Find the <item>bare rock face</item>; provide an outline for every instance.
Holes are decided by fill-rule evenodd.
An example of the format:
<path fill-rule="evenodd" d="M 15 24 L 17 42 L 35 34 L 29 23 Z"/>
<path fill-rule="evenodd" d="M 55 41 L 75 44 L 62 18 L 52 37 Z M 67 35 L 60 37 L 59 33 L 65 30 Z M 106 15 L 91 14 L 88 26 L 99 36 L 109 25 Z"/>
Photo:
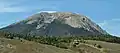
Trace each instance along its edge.
<path fill-rule="evenodd" d="M 56 12 L 52 13 L 44 12 L 40 12 L 42 13 L 38 13 L 29 17 L 25 20 L 21 21 L 17 23 L 15 23 L 11 25 L 1 29 L 2 30 L 13 32 L 18 33 L 28 34 L 35 35 L 52 35 L 56 36 L 61 35 L 93 35 L 108 34 L 103 30 L 98 26 L 98 25 L 93 22 L 86 16 L 74 13 L 68 12 Z"/>

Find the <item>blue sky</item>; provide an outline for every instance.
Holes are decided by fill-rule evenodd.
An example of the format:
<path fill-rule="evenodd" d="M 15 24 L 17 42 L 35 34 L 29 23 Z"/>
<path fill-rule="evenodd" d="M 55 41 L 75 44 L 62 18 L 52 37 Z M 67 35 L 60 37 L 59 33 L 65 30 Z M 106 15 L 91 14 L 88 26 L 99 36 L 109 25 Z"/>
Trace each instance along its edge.
<path fill-rule="evenodd" d="M 21 20 L 25 19 L 29 16 L 38 12 L 43 11 L 60 11 L 65 12 L 63 11 L 68 12 L 75 12 L 88 16 L 92 20 L 98 24 L 105 30 L 111 34 L 118 36 L 120 36 L 120 5 L 119 7 L 120 3 L 119 4 L 120 0 L 0 0 L 0 28 L 1 28 L 8 25 Z"/>

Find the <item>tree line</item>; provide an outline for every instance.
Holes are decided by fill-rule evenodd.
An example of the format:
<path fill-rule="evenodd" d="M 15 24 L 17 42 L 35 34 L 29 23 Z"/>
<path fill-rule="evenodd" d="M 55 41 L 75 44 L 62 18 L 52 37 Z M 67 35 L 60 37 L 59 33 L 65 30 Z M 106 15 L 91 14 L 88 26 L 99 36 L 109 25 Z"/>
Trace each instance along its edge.
<path fill-rule="evenodd" d="M 0 31 L 0 37 L 3 37 L 11 39 L 25 39 L 26 40 L 38 42 L 44 44 L 52 45 L 58 47 L 64 48 L 67 49 L 66 45 L 63 43 L 69 43 L 76 39 L 79 40 L 95 40 L 108 42 L 115 43 L 119 43 L 120 45 L 120 37 L 118 37 L 110 35 L 86 35 L 74 36 L 76 35 L 66 37 L 58 36 L 49 36 L 45 35 L 41 36 L 42 35 L 39 36 L 26 34 L 14 33 L 2 31 Z"/>

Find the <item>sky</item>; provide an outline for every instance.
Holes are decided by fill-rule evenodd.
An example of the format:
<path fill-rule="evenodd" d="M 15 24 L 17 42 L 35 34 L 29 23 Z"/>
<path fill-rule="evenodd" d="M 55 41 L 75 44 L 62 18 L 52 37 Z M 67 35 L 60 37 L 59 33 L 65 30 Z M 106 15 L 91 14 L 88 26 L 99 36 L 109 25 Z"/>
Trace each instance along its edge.
<path fill-rule="evenodd" d="M 109 33 L 116 36 L 120 36 L 120 5 L 119 7 L 120 3 L 119 4 L 120 0 L 0 0 L 0 28 L 7 26 L 11 24 L 25 19 L 29 16 L 42 11 L 48 11 L 55 12 L 53 11 L 69 12 L 76 12 L 86 16 L 90 17 L 91 20 L 99 25 L 105 30 Z"/>

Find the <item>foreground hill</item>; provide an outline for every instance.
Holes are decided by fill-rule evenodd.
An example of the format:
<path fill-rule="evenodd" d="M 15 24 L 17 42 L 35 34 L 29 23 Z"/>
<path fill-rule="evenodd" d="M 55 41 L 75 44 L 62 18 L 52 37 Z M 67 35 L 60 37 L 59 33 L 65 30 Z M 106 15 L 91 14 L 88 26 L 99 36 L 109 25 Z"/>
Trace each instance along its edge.
<path fill-rule="evenodd" d="M 44 12 L 40 12 L 42 13 L 38 13 L 33 15 L 29 17 L 25 20 L 12 24 L 6 27 L 1 29 L 1 30 L 15 33 L 27 34 L 32 35 L 52 35 L 56 36 L 63 35 L 96 35 L 107 34 L 104 30 L 100 29 L 102 28 L 100 27 L 89 19 L 87 16 L 82 15 L 74 13 L 68 12 L 56 12 L 52 13 Z"/>
<path fill-rule="evenodd" d="M 0 53 L 120 53 L 120 44 L 116 44 L 119 43 L 120 43 L 119 40 L 120 42 L 120 37 L 110 36 L 112 35 L 98 36 L 91 36 L 93 35 L 89 36 L 90 35 L 86 36 L 82 36 L 70 37 L 72 36 L 66 37 L 61 36 L 63 37 L 54 36 L 50 37 L 52 36 L 28 36 L 24 35 L 5 32 L 0 32 Z M 112 42 L 110 43 L 107 42 Z"/>
<path fill-rule="evenodd" d="M 108 53 L 120 53 L 120 44 L 112 43 L 105 42 L 101 41 L 99 41 L 87 40 L 88 43 L 92 45 L 94 44 L 98 44 L 102 46 L 103 47 L 105 52 Z"/>
<path fill-rule="evenodd" d="M 75 53 L 75 52 L 69 49 L 63 49 L 52 46 L 43 44 L 41 44 L 29 41 L 23 40 L 13 40 L 4 38 L 0 38 L 0 53 Z"/>
<path fill-rule="evenodd" d="M 50 45 L 42 44 L 35 42 L 29 41 L 22 39 L 21 40 L 13 39 L 0 38 L 0 53 L 120 53 L 120 47 L 119 49 L 120 45 L 120 44 L 112 43 L 105 42 L 101 41 L 85 40 L 83 40 L 87 42 L 85 43 L 79 42 L 79 44 L 77 44 L 77 45 L 73 47 L 72 44 L 73 42 L 74 44 L 74 41 L 68 44 L 71 44 L 69 45 L 65 45 L 70 47 L 67 49 L 57 47 Z M 99 47 L 95 47 L 95 44 L 98 44 L 102 47 L 97 48 Z"/>

